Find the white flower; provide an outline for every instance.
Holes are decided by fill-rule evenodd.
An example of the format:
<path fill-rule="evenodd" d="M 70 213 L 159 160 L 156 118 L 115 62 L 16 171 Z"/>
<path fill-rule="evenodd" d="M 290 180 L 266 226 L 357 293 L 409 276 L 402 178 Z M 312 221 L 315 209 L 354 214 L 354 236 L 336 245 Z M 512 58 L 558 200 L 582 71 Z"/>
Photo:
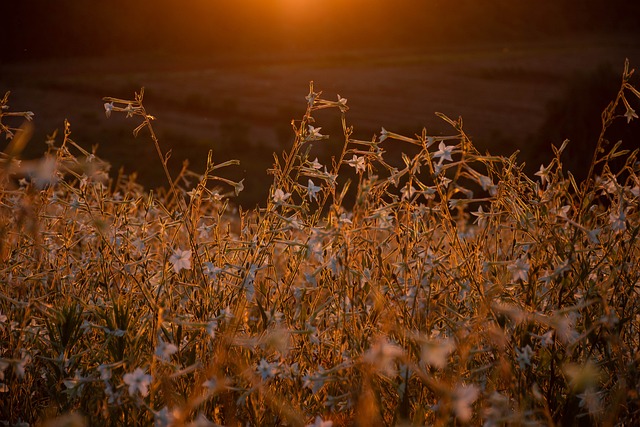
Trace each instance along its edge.
<path fill-rule="evenodd" d="M 98 366 L 98 372 L 99 370 L 101 380 L 106 381 L 110 380 L 112 375 L 111 368 L 109 365 L 102 364 Z"/>
<path fill-rule="evenodd" d="M 617 214 L 612 211 L 609 216 L 611 229 L 614 231 L 622 231 L 626 230 L 626 222 L 625 224 L 626 216 L 624 210 L 620 207 Z"/>
<path fill-rule="evenodd" d="M 545 348 L 550 347 L 553 343 L 553 336 L 554 330 L 550 330 L 540 336 L 536 336 L 540 339 L 540 343 L 543 348 Z"/>
<path fill-rule="evenodd" d="M 22 352 L 22 357 L 20 361 L 15 365 L 15 370 L 19 378 L 24 378 L 26 371 L 26 367 L 31 363 L 32 359 L 30 355 L 23 351 Z"/>
<path fill-rule="evenodd" d="M 448 186 L 452 181 L 452 180 L 444 176 L 442 176 L 438 178 L 440 178 L 440 182 L 439 184 L 445 188 L 449 187 Z"/>
<path fill-rule="evenodd" d="M 598 176 L 596 178 L 596 186 L 602 189 L 610 194 L 614 194 L 617 192 L 619 185 L 615 177 L 609 176 L 602 177 Z"/>
<path fill-rule="evenodd" d="M 562 218 L 568 218 L 568 216 L 567 216 L 571 208 L 571 206 L 569 205 L 565 205 L 557 209 L 552 209 L 551 212 L 556 214 L 557 215 Z"/>
<path fill-rule="evenodd" d="M 215 266 L 213 263 L 209 262 L 203 262 L 204 272 L 209 278 L 214 279 L 223 271 L 221 268 Z"/>
<path fill-rule="evenodd" d="M 486 220 L 488 216 L 488 212 L 484 212 L 482 205 L 481 204 L 476 212 L 471 212 L 471 215 L 475 216 L 478 218 L 473 222 L 476 224 L 480 227 L 482 227 L 486 224 Z"/>
<path fill-rule="evenodd" d="M 176 419 L 174 411 L 170 411 L 166 406 L 156 413 L 155 414 L 154 427 L 171 427 Z"/>
<path fill-rule="evenodd" d="M 109 103 L 106 103 L 104 104 L 105 112 L 106 117 L 110 117 L 112 111 L 114 107 L 113 101 Z"/>
<path fill-rule="evenodd" d="M 37 187 L 40 189 L 42 189 L 49 185 L 55 185 L 58 181 L 58 167 L 56 159 L 52 156 L 47 156 L 43 159 L 42 159 L 36 163 L 37 165 L 33 173 L 33 178 Z"/>
<path fill-rule="evenodd" d="M 338 100 L 337 102 L 338 104 L 338 108 L 342 111 L 340 112 L 344 112 L 348 110 L 347 103 L 347 99 L 342 97 L 338 94 L 337 96 Z"/>
<path fill-rule="evenodd" d="M 379 142 L 383 142 L 384 140 L 388 138 L 389 134 L 389 133 L 383 126 L 381 129 L 381 133 L 379 138 Z"/>
<path fill-rule="evenodd" d="M 534 174 L 535 175 L 540 177 L 542 185 L 549 181 L 549 177 L 550 167 L 545 168 L 544 165 L 541 164 L 539 171 Z"/>
<path fill-rule="evenodd" d="M 517 348 L 515 349 L 516 355 L 516 360 L 520 368 L 523 369 L 527 366 L 531 366 L 531 358 L 533 355 L 533 351 L 529 345 L 527 345 L 521 349 Z"/>
<path fill-rule="evenodd" d="M 496 193 L 496 187 L 493 183 L 492 179 L 488 176 L 480 175 L 479 180 L 479 182 L 483 190 L 488 191 L 489 191 L 490 195 L 495 195 Z"/>
<path fill-rule="evenodd" d="M 5 375 L 4 372 L 10 365 L 10 363 L 0 358 L 0 381 L 2 381 L 5 379 Z"/>
<path fill-rule="evenodd" d="M 598 237 L 602 230 L 598 228 L 586 232 L 589 239 L 591 243 L 598 244 L 600 243 L 599 237 Z"/>
<path fill-rule="evenodd" d="M 361 172 L 365 172 L 366 168 L 366 164 L 364 155 L 359 157 L 355 155 L 353 155 L 352 159 L 347 161 L 346 162 L 346 163 L 355 168 L 357 173 Z"/>
<path fill-rule="evenodd" d="M 467 422 L 471 420 L 473 414 L 471 406 L 478 397 L 479 393 L 478 387 L 474 385 L 461 385 L 454 390 L 453 397 L 453 409 L 456 416 L 463 422 Z"/>
<path fill-rule="evenodd" d="M 275 377 L 278 371 L 277 363 L 269 363 L 266 359 L 262 358 L 257 367 L 258 372 L 260 375 L 263 381 L 271 378 Z"/>
<path fill-rule="evenodd" d="M 314 103 L 318 95 L 319 94 L 311 91 L 305 98 L 307 100 L 308 104 L 310 107 L 313 106 Z"/>
<path fill-rule="evenodd" d="M 286 223 L 287 221 L 287 228 L 291 230 L 302 230 L 303 228 L 303 224 L 294 216 L 285 219 Z"/>
<path fill-rule="evenodd" d="M 631 106 L 627 106 L 627 109 L 624 115 L 627 119 L 628 124 L 632 119 L 636 118 L 637 120 L 638 116 L 633 108 L 629 107 Z"/>
<path fill-rule="evenodd" d="M 248 270 L 243 282 L 242 287 L 245 290 L 245 294 L 248 301 L 252 302 L 255 295 L 255 291 L 254 282 L 256 277 L 256 273 L 258 270 L 258 266 L 254 264 L 251 264 Z"/>
<path fill-rule="evenodd" d="M 170 356 L 178 351 L 178 347 L 172 343 L 168 343 L 159 338 L 158 344 L 155 351 L 155 355 L 160 359 L 164 361 L 169 361 Z"/>
<path fill-rule="evenodd" d="M 307 387 L 307 388 L 311 389 L 312 393 L 315 394 L 322 388 L 327 379 L 326 372 L 322 366 L 320 366 L 317 372 L 312 374 L 304 375 L 303 378 L 303 387 Z"/>
<path fill-rule="evenodd" d="M 566 259 L 556 267 L 552 273 L 552 277 L 558 277 L 571 270 L 571 261 L 568 259 Z"/>
<path fill-rule="evenodd" d="M 318 170 L 322 168 L 322 165 L 318 162 L 318 158 L 316 157 L 313 162 L 310 162 L 309 166 L 314 169 Z"/>
<path fill-rule="evenodd" d="M 435 175 L 439 175 L 443 168 L 443 164 L 442 159 L 436 163 L 437 162 L 433 162 L 434 173 Z"/>
<path fill-rule="evenodd" d="M 279 188 L 274 191 L 273 199 L 276 204 L 280 204 L 287 200 L 291 195 L 291 193 L 286 193 L 281 189 Z"/>
<path fill-rule="evenodd" d="M 327 137 L 325 136 L 320 133 L 321 127 L 316 127 L 309 125 L 308 128 L 308 134 L 305 139 L 307 141 L 313 141 L 323 139 Z"/>
<path fill-rule="evenodd" d="M 306 425 L 306 427 L 331 427 L 333 426 L 333 422 L 328 420 L 329 421 L 324 421 L 320 416 L 316 416 L 316 417 L 313 423 L 311 424 Z"/>
<path fill-rule="evenodd" d="M 174 253 L 170 258 L 169 261 L 173 266 L 175 272 L 178 273 L 184 269 L 188 270 L 191 269 L 191 257 L 192 253 L 191 250 L 183 250 L 177 249 Z"/>
<path fill-rule="evenodd" d="M 350 218 L 350 214 L 344 212 L 340 215 L 339 222 L 348 224 L 352 224 L 352 220 Z"/>
<path fill-rule="evenodd" d="M 127 112 L 126 117 L 132 117 L 135 111 L 139 109 L 139 107 L 133 107 L 132 104 L 129 103 L 122 111 Z"/>
<path fill-rule="evenodd" d="M 138 391 L 145 398 L 148 394 L 149 390 L 148 389 L 151 383 L 152 379 L 151 375 L 147 374 L 140 368 L 136 368 L 134 372 L 125 374 L 123 378 L 125 384 L 129 385 L 128 391 L 131 396 L 134 396 Z"/>
<path fill-rule="evenodd" d="M 241 191 L 242 192 L 244 189 L 244 185 L 243 183 L 244 179 L 242 179 L 242 180 L 234 184 L 234 192 L 237 197 Z"/>
<path fill-rule="evenodd" d="M 512 281 L 516 282 L 519 279 L 525 282 L 528 280 L 528 273 L 530 266 L 526 261 L 524 257 L 521 257 L 516 260 L 510 264 L 507 268 L 512 274 Z"/>
<path fill-rule="evenodd" d="M 594 415 L 602 411 L 602 403 L 598 392 L 592 387 L 587 387 L 585 391 L 577 396 L 580 400 L 579 407 L 586 408 L 590 415 Z"/>
<path fill-rule="evenodd" d="M 424 363 L 430 366 L 441 369 L 446 367 L 449 355 L 452 353 L 455 348 L 455 342 L 449 338 L 445 339 L 429 340 L 422 345 L 421 360 Z"/>
<path fill-rule="evenodd" d="M 210 390 L 211 391 L 215 390 L 218 387 L 219 383 L 216 377 L 213 377 L 209 379 L 202 383 L 202 386 Z"/>
<path fill-rule="evenodd" d="M 218 327 L 218 322 L 214 319 L 207 324 L 206 329 L 207 333 L 211 338 L 215 338 L 217 329 Z"/>
<path fill-rule="evenodd" d="M 131 242 L 136 254 L 141 255 L 143 255 L 145 251 L 146 245 L 145 247 L 145 243 L 142 239 L 136 238 L 135 240 Z"/>
<path fill-rule="evenodd" d="M 216 424 L 213 423 L 206 418 L 206 416 L 201 413 L 192 421 L 184 426 L 189 427 L 214 427 Z"/>
<path fill-rule="evenodd" d="M 564 315 L 558 314 L 552 318 L 552 324 L 556 332 L 556 336 L 562 343 L 567 344 L 573 343 L 579 336 L 579 332 L 575 330 L 576 317 L 578 316 L 574 313 L 569 313 L 568 315 Z"/>
<path fill-rule="evenodd" d="M 190 191 L 186 192 L 190 199 L 197 199 L 200 193 L 198 186 L 194 188 L 193 187 Z"/>
<path fill-rule="evenodd" d="M 317 200 L 317 195 L 318 193 L 321 189 L 321 187 L 317 186 L 314 185 L 313 181 L 309 178 L 307 187 L 309 198 L 310 200 L 315 199 Z"/>
<path fill-rule="evenodd" d="M 234 316 L 233 312 L 229 306 L 228 306 L 219 311 L 217 318 L 222 320 L 223 321 L 230 320 L 234 318 Z"/>
<path fill-rule="evenodd" d="M 396 371 L 394 364 L 396 358 L 403 356 L 403 349 L 397 345 L 390 342 L 385 338 L 383 337 L 376 340 L 368 351 L 364 355 L 364 360 L 376 367 L 376 369 L 389 376 L 395 375 Z"/>
<path fill-rule="evenodd" d="M 78 370 L 76 370 L 74 377 L 63 380 L 63 383 L 67 389 L 82 388 L 84 381 L 85 383 L 85 378 L 83 378 L 80 374 Z"/>
<path fill-rule="evenodd" d="M 401 189 L 402 199 L 403 200 L 407 199 L 411 199 L 416 191 L 416 190 L 409 182 Z"/>
<path fill-rule="evenodd" d="M 453 146 L 446 146 L 446 144 L 442 141 L 441 141 L 438 147 L 438 151 L 434 152 L 433 155 L 434 158 L 438 158 L 444 160 L 452 161 L 452 157 L 451 156 L 452 152 L 455 147 Z"/>

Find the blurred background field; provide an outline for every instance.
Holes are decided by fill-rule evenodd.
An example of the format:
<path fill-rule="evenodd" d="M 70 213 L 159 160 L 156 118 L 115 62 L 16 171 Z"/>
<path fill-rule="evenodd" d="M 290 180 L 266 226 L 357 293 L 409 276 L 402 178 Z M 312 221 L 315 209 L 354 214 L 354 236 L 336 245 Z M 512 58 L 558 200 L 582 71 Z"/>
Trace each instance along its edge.
<path fill-rule="evenodd" d="M 172 150 L 171 166 L 177 170 L 187 158 L 193 170 L 202 170 L 209 148 L 218 162 L 239 158 L 241 167 L 229 172 L 229 179 L 244 179 L 245 189 L 237 201 L 251 208 L 265 198 L 273 151 L 280 152 L 293 138 L 290 121 L 303 115 L 309 80 L 330 99 L 339 94 L 349 100 L 349 123 L 354 126 L 356 138 L 367 140 L 380 131 L 380 127 L 410 135 L 426 127 L 430 134 L 448 133 L 447 125 L 434 115 L 436 111 L 464 119 L 465 128 L 479 149 L 507 155 L 519 149 L 531 173 L 551 157 L 550 146 L 571 138 L 569 169 L 577 170 L 589 162 L 599 126 L 599 113 L 615 95 L 624 58 L 629 58 L 632 66 L 640 63 L 640 37 L 633 13 L 638 6 L 613 1 L 605 8 L 597 2 L 542 1 L 534 7 L 523 2 L 487 1 L 480 7 L 464 0 L 454 8 L 446 2 L 389 1 L 283 0 L 223 2 L 187 1 L 176 7 L 169 1 L 98 4 L 67 0 L 54 3 L 28 0 L 0 6 L 9 18 L 4 31 L 10 42 L 0 64 L 0 91 L 12 90 L 11 109 L 34 111 L 36 132 L 24 156 L 38 156 L 44 152 L 46 136 L 70 120 L 73 140 L 88 148 L 98 145 L 98 154 L 111 162 L 115 173 L 121 166 L 149 188 L 166 183 L 157 163 L 153 146 L 141 134 L 136 140 L 130 132 L 138 123 L 122 118 L 105 118 L 102 96 L 132 98 L 134 92 L 145 86 L 145 107 L 158 119 L 155 125 L 162 145 Z M 323 126 L 323 133 L 341 138 L 339 119 L 319 116 L 318 126 Z M 637 144 L 638 124 L 625 129 L 625 144 Z M 325 140 L 327 157 L 342 144 Z"/>

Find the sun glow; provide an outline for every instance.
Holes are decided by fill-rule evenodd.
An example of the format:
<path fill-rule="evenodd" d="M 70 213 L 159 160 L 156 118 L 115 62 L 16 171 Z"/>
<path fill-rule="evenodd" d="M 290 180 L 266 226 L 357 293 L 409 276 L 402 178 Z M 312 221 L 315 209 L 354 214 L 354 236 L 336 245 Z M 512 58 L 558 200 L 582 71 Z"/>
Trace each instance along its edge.
<path fill-rule="evenodd" d="M 301 12 L 305 12 L 311 8 L 315 8 L 322 5 L 323 2 L 318 0 L 275 0 L 274 2 L 275 6 L 281 11 L 285 13 L 289 13 L 294 14 Z"/>
<path fill-rule="evenodd" d="M 275 16 L 275 19 L 286 25 L 294 25 L 298 23 L 310 22 L 315 19 L 319 18 L 326 14 L 331 8 L 331 2 L 319 0 L 274 0 L 271 2 L 272 12 Z"/>
<path fill-rule="evenodd" d="M 462 28 L 445 19 L 456 15 L 442 13 L 442 3 L 426 0 L 237 0 L 226 2 L 213 2 L 209 0 L 193 0 L 198 5 L 174 15 L 166 20 L 176 22 L 169 26 L 179 47 L 189 41 L 201 46 L 224 49 L 269 51 L 282 49 L 302 51 L 371 48 L 404 46 L 409 43 L 415 45 L 427 41 L 431 44 L 436 38 L 450 37 L 450 31 L 445 32 L 443 28 Z"/>

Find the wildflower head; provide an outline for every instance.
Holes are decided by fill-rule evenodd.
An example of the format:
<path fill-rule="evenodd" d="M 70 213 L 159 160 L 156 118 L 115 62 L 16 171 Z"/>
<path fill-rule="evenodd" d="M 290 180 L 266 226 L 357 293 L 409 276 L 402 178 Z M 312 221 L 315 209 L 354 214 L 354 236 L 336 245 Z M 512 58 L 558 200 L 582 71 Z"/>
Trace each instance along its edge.
<path fill-rule="evenodd" d="M 453 151 L 455 147 L 453 146 L 448 146 L 443 142 L 445 141 L 441 141 L 439 144 L 438 149 L 437 151 L 433 153 L 432 157 L 437 158 L 443 160 L 452 161 L 452 157 L 451 156 Z"/>
<path fill-rule="evenodd" d="M 379 371 L 389 376 L 393 376 L 396 372 L 395 363 L 396 359 L 404 354 L 402 348 L 395 344 L 390 342 L 386 338 L 382 337 L 375 340 L 372 346 L 364 355 L 364 361 L 371 364 Z"/>
<path fill-rule="evenodd" d="M 183 269 L 187 270 L 191 269 L 191 258 L 192 254 L 191 250 L 185 250 L 177 249 L 170 257 L 169 261 L 173 266 L 175 273 L 179 273 Z"/>
<path fill-rule="evenodd" d="M 170 356 L 178 351 L 178 347 L 171 343 L 166 342 L 160 338 L 159 338 L 157 347 L 156 348 L 155 355 L 161 360 L 165 361 L 169 361 Z"/>
<path fill-rule="evenodd" d="M 107 102 L 109 103 L 104 103 L 105 113 L 105 114 L 107 118 L 110 117 L 112 112 L 114 108 L 114 103 L 112 102 Z"/>
<path fill-rule="evenodd" d="M 152 379 L 151 375 L 147 374 L 144 370 L 140 368 L 136 368 L 133 372 L 125 374 L 123 378 L 124 383 L 128 385 L 128 391 L 131 396 L 135 396 L 138 392 L 143 398 L 147 396 L 149 391 L 149 387 L 151 383 Z"/>
<path fill-rule="evenodd" d="M 454 389 L 453 396 L 453 411 L 457 417 L 463 422 L 469 422 L 473 415 L 472 405 L 478 397 L 480 393 L 480 391 L 478 387 L 474 385 L 459 385 Z"/>
<path fill-rule="evenodd" d="M 353 155 L 352 159 L 345 162 L 349 165 L 354 168 L 355 168 L 357 173 L 361 173 L 365 172 L 366 168 L 366 163 L 365 158 L 366 157 L 362 156 Z"/>
<path fill-rule="evenodd" d="M 273 198 L 274 203 L 279 204 L 281 204 L 285 202 L 291 195 L 291 193 L 286 193 L 281 189 L 279 188 L 274 191 Z"/>
<path fill-rule="evenodd" d="M 307 189 L 309 197 L 309 200 L 313 200 L 313 199 L 317 200 L 317 196 L 320 191 L 322 188 L 318 186 L 315 185 L 313 181 L 310 178 L 308 181 Z"/>

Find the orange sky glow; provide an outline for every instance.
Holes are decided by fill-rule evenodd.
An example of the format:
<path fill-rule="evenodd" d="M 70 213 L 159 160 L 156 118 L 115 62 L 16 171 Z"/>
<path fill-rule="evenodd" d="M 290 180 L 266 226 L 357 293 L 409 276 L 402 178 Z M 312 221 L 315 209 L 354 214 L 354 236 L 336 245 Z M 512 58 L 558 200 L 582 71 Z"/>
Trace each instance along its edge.
<path fill-rule="evenodd" d="M 233 2 L 223 3 L 199 0 L 177 9 L 175 7 L 159 9 L 151 13 L 164 13 L 170 16 L 158 16 L 158 20 L 171 22 L 167 32 L 179 39 L 195 35 L 197 39 L 204 43 L 208 41 L 215 43 L 223 39 L 228 46 L 259 48 L 261 44 L 266 48 L 303 49 L 363 46 L 368 44 L 384 46 L 423 32 L 431 32 L 438 20 L 436 11 L 439 1 L 391 0 L 237 0 Z"/>
<path fill-rule="evenodd" d="M 623 4 L 625 0 L 583 0 L 580 7 L 576 9 L 577 0 L 538 0 L 534 2 L 522 0 L 335 0 L 138 0 L 111 0 L 107 2 L 88 2 L 81 0 L 30 0 L 4 2 L 1 15 L 11 17 L 4 23 L 3 36 L 11 41 L 7 55 L 25 56 L 92 55 L 147 51 L 188 53 L 227 52 L 264 52 L 293 50 L 308 53 L 314 50 L 337 50 L 439 46 L 459 43 L 552 37 L 578 30 L 592 32 L 597 25 L 604 29 L 637 26 L 633 13 L 619 12 L 610 4 Z"/>

